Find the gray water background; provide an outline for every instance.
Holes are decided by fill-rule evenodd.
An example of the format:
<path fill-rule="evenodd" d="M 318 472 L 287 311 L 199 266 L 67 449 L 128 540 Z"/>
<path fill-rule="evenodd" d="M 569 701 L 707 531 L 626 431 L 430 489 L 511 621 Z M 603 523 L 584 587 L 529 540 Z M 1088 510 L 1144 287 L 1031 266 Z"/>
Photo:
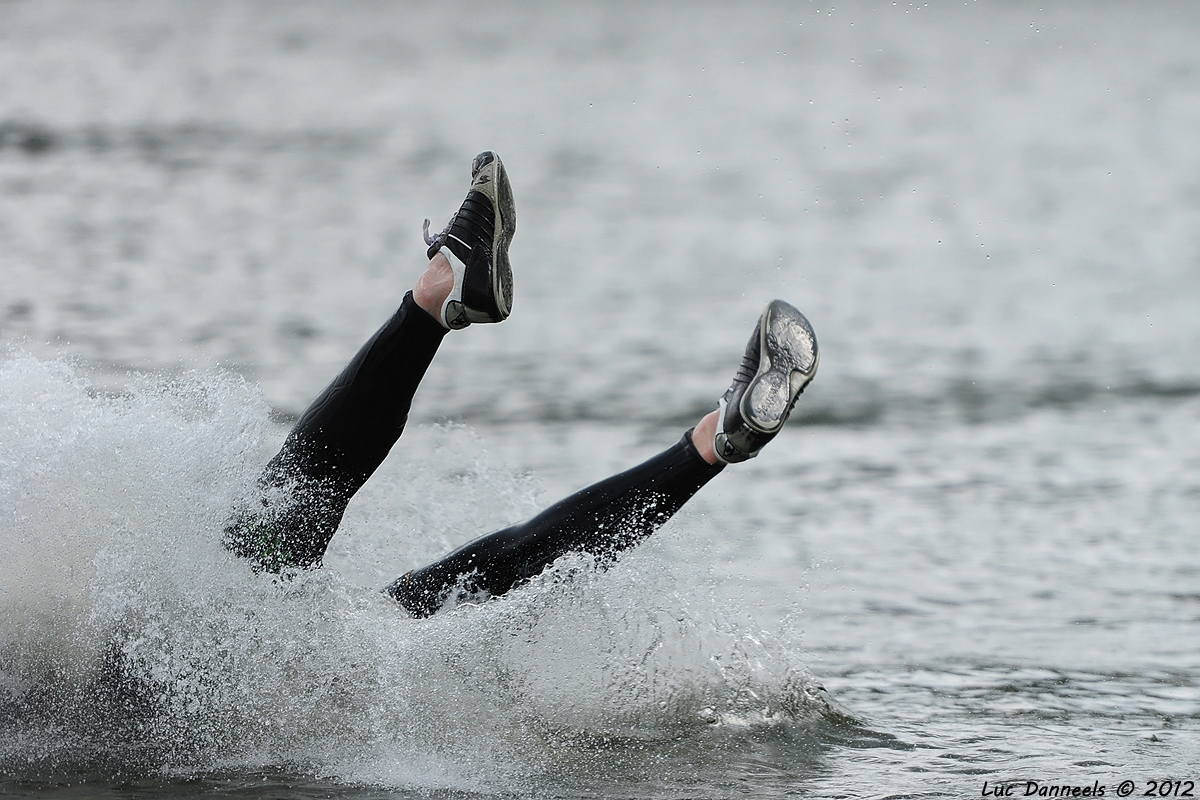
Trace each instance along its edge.
<path fill-rule="evenodd" d="M 1200 7 L 1189 3 L 536 4 L 16 2 L 0 4 L 0 338 L 10 344 L 1 389 L 5 565 L 3 791 L 48 796 L 407 796 L 412 792 L 556 796 L 979 796 L 984 780 L 1082 784 L 1200 778 L 1200 137 Z M 235 571 L 213 542 L 223 504 L 253 477 L 293 418 L 388 314 L 423 267 L 420 220 L 442 224 L 462 197 L 471 155 L 489 147 L 505 158 L 519 203 L 514 317 L 450 336 L 417 398 L 409 434 L 350 512 L 321 576 L 284 589 Z M 787 429 L 756 462 L 725 472 L 658 536 L 609 573 L 531 587 L 515 598 L 419 626 L 389 617 L 373 590 L 405 570 L 665 447 L 716 402 L 761 305 L 780 295 L 810 316 L 822 345 L 822 369 Z M 86 685 L 117 628 L 175 655 L 138 661 L 166 687 L 153 731 L 100 720 L 37 726 L 10 709 L 36 685 Z M 247 634 L 228 613 L 227 602 L 257 604 L 263 626 Z M 115 702 L 63 690 L 44 706 L 62 712 L 71 698 Z M 193 726 L 189 701 L 219 709 Z M 821 704 L 819 681 L 853 723 Z M 364 659 L 388 676 L 355 677 Z"/>

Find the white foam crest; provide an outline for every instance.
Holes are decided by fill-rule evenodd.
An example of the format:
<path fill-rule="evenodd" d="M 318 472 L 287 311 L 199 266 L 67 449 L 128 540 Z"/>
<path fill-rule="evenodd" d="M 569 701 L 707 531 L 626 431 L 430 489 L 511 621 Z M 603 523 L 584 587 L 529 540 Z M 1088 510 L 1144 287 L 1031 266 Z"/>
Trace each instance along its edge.
<path fill-rule="evenodd" d="M 0 452 L 7 454 L 0 467 L 5 553 L 0 575 L 4 591 L 0 606 L 5 640 L 21 629 L 37 629 L 41 645 L 80 647 L 90 644 L 79 631 L 115 597 L 96 592 L 118 563 L 160 583 L 188 574 L 192 588 L 203 591 L 203 576 L 188 572 L 212 560 L 213 541 L 200 535 L 224 514 L 240 469 L 243 473 L 264 429 L 262 404 L 237 379 L 184 377 L 172 385 L 137 381 L 128 394 L 111 398 L 92 396 L 83 380 L 66 363 L 41 361 L 17 353 L 0 364 Z M 78 653 L 62 663 L 81 667 L 95 660 Z"/>
<path fill-rule="evenodd" d="M 43 774 L 60 768 L 179 771 L 288 765 L 354 780 L 428 788 L 518 787 L 531 774 L 556 772 L 604 736 L 655 742 L 702 736 L 715 727 L 813 719 L 832 713 L 799 661 L 793 632 L 760 633 L 743 611 L 718 605 L 708 577 L 655 541 L 599 573 L 585 556 L 573 556 L 503 600 L 456 608 L 425 621 L 411 620 L 377 589 L 393 577 L 476 532 L 514 521 L 534 510 L 534 485 L 529 478 L 488 467 L 475 434 L 458 426 L 418 429 L 406 435 L 405 459 L 391 460 L 351 509 L 325 568 L 284 580 L 254 572 L 220 546 L 220 532 L 231 507 L 246 497 L 277 439 L 260 394 L 236 377 L 208 374 L 136 379 L 118 396 L 97 395 L 70 365 L 13 352 L 0 361 L 0 540 L 6 556 L 0 563 L 0 767 Z M 674 522 L 665 540 L 689 533 Z"/>

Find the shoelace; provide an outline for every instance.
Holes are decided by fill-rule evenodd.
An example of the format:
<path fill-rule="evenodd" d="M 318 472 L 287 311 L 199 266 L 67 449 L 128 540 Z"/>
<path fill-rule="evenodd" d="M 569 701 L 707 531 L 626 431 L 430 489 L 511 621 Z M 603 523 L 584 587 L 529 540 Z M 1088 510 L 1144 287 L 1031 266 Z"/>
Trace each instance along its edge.
<path fill-rule="evenodd" d="M 432 247 L 436 244 L 440 248 L 445 242 L 450 229 L 451 225 L 447 225 L 445 229 L 432 237 L 429 234 L 430 220 L 426 217 L 422 227 L 424 240 L 427 246 Z"/>

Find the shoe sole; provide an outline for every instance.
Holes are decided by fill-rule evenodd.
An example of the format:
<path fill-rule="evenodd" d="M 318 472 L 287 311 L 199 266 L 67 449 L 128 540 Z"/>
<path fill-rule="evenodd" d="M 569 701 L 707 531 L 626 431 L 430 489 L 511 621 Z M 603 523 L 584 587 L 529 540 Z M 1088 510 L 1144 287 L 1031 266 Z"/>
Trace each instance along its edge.
<path fill-rule="evenodd" d="M 782 427 L 798 397 L 815 375 L 819 364 L 819 352 L 815 335 L 807 318 L 797 309 L 781 300 L 771 302 L 760 319 L 760 359 L 759 370 L 747 386 L 742 398 L 740 412 L 744 421 L 761 433 L 774 434 Z"/>
<path fill-rule="evenodd" d="M 472 184 L 479 184 L 479 173 L 487 171 L 489 178 L 482 183 L 490 182 L 493 190 L 482 192 L 491 199 L 494 211 L 494 235 L 492 247 L 493 258 L 492 273 L 492 289 L 500 319 L 506 319 L 511 311 L 513 295 L 513 279 L 508 254 L 508 247 L 516 229 L 515 202 L 505 168 L 498 155 L 491 153 L 492 160 L 476 170 Z M 476 160 L 486 155 L 481 153 Z"/>

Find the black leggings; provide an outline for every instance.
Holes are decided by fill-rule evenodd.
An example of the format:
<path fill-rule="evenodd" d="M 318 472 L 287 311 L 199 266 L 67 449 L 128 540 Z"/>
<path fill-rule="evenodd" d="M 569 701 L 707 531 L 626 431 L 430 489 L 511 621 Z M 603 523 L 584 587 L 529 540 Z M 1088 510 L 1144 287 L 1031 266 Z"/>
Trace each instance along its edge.
<path fill-rule="evenodd" d="M 274 572 L 318 566 L 351 498 L 379 466 L 402 433 L 415 392 L 447 331 L 419 306 L 408 293 L 394 316 L 378 331 L 304 413 L 260 478 L 261 507 L 239 512 L 227 528 L 225 542 L 232 551 L 253 561 L 256 568 Z M 455 591 L 499 595 L 534 576 L 566 552 L 588 552 L 602 564 L 651 535 L 723 467 L 706 463 L 692 444 L 689 432 L 676 444 L 638 466 L 593 485 L 557 503 L 530 520 L 476 539 L 435 563 L 402 576 L 384 591 L 419 618 L 436 612 Z"/>

